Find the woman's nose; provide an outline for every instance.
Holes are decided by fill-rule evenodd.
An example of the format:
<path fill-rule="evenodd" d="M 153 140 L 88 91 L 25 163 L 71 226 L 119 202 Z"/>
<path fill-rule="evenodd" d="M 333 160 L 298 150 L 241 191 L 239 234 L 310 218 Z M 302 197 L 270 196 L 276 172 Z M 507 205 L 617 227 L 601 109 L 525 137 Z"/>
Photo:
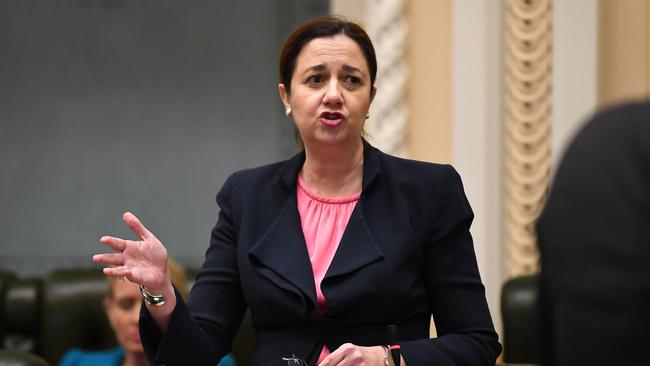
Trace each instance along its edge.
<path fill-rule="evenodd" d="M 331 80 L 327 85 L 325 90 L 324 101 L 323 101 L 325 105 L 342 105 L 343 98 L 340 90 L 340 86 L 336 80 Z"/>

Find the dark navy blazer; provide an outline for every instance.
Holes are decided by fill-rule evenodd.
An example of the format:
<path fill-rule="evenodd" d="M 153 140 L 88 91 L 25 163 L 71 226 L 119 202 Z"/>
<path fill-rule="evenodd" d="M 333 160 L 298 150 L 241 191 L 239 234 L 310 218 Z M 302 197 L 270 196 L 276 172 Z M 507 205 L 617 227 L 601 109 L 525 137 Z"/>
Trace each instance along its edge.
<path fill-rule="evenodd" d="M 318 310 L 313 274 L 301 227 L 296 195 L 297 177 L 306 157 L 303 151 L 287 161 L 234 173 L 230 176 L 217 196 L 220 212 L 202 268 L 186 305 L 179 299 L 166 332 L 162 335 L 143 305 L 140 325 L 145 350 L 152 364 L 181 365 L 212 365 L 228 351 L 246 308 L 250 307 L 256 334 L 256 346 L 251 365 L 287 365 L 281 358 L 294 355 L 314 364 L 324 344 L 332 350 L 347 342 L 365 346 L 389 344 L 387 325 L 398 325 L 402 353 L 409 366 L 432 365 L 493 365 L 501 349 L 491 320 L 478 270 L 469 227 L 474 216 L 465 196 L 460 178 L 451 166 L 405 160 L 384 154 L 364 141 L 364 160 L 362 193 L 349 221 L 334 258 L 321 284 L 330 311 L 323 315 Z M 429 339 L 430 315 L 435 319 L 438 338 Z"/>

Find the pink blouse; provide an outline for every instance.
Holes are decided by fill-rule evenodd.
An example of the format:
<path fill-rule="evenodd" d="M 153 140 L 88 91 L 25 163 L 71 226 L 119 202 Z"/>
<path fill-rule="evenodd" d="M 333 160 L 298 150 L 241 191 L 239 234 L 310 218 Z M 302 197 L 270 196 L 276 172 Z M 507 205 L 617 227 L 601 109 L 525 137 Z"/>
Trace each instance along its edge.
<path fill-rule="evenodd" d="M 334 256 L 355 206 L 360 196 L 360 192 L 347 197 L 325 197 L 310 190 L 306 185 L 301 174 L 298 179 L 297 199 L 302 228 L 310 259 L 313 273 L 319 310 L 323 313 L 327 312 L 327 303 L 321 289 L 321 283 Z M 318 364 L 330 353 L 325 345 L 320 355 Z"/>

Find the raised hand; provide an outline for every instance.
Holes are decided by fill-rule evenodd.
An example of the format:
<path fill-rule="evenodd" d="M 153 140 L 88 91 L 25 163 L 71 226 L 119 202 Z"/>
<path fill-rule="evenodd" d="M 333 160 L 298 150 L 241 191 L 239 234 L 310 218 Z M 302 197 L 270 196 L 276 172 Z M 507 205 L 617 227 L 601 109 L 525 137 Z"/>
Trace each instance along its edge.
<path fill-rule="evenodd" d="M 135 241 L 108 236 L 100 238 L 101 243 L 116 251 L 112 253 L 97 254 L 93 256 L 94 263 L 110 265 L 102 270 L 109 277 L 126 277 L 129 281 L 139 284 L 152 291 L 168 288 L 171 282 L 167 267 L 167 251 L 163 244 L 141 223 L 137 217 L 130 212 L 126 212 L 123 216 L 123 220 L 139 239 Z"/>

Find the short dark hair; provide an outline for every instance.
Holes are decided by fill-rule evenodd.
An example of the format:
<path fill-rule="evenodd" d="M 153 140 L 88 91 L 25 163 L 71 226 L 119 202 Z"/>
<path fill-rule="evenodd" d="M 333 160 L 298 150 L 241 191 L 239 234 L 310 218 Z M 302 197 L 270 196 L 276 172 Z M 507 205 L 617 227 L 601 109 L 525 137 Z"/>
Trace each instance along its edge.
<path fill-rule="evenodd" d="M 367 33 L 358 25 L 340 16 L 319 16 L 311 19 L 294 29 L 285 41 L 280 54 L 279 63 L 279 71 L 280 81 L 284 86 L 287 93 L 290 93 L 291 81 L 296 65 L 296 61 L 300 52 L 307 43 L 314 39 L 324 37 L 332 37 L 341 34 L 346 35 L 357 43 L 361 49 L 365 57 L 370 72 L 371 86 L 374 86 L 377 70 L 377 65 L 374 47 Z"/>

